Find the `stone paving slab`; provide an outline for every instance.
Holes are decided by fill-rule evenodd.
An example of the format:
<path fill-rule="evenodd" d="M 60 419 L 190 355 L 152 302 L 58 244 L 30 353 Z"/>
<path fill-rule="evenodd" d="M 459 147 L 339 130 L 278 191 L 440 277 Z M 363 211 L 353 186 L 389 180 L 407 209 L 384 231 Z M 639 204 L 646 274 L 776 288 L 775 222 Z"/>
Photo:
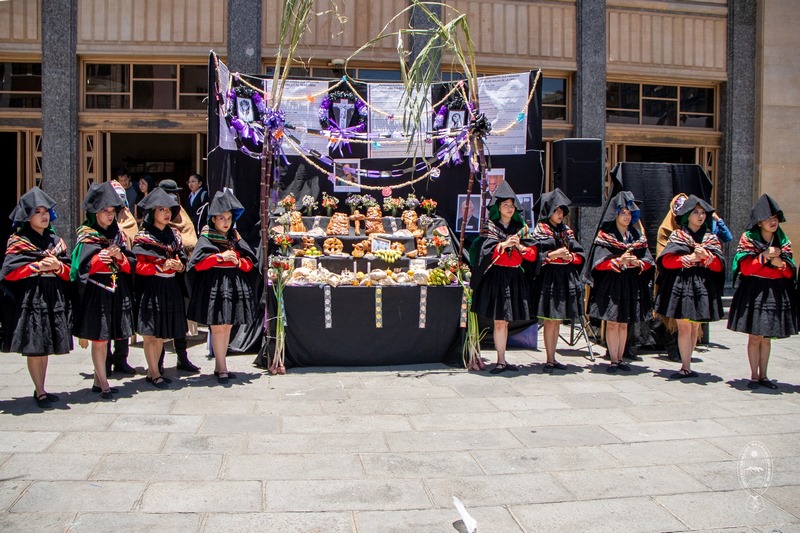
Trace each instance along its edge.
<path fill-rule="evenodd" d="M 775 505 L 770 500 L 765 500 L 765 509 L 760 512 L 752 512 L 747 509 L 747 502 L 750 497 L 744 490 L 725 492 L 712 492 L 663 496 L 656 496 L 655 500 L 674 515 L 691 529 L 703 529 L 748 526 L 779 526 L 785 524 L 797 523 L 798 519 Z"/>
<path fill-rule="evenodd" d="M 0 431 L 0 453 L 8 453 L 27 452 L 31 453 L 44 451 L 49 447 L 62 435 L 58 432 L 38 431 Z"/>
<path fill-rule="evenodd" d="M 149 484 L 141 500 L 140 511 L 147 513 L 217 513 L 261 511 L 263 507 L 262 483 L 254 481 L 194 481 L 188 482 L 162 481 Z"/>
<path fill-rule="evenodd" d="M 313 480 L 365 478 L 364 468 L 358 455 L 354 454 L 332 453 L 320 453 L 318 454 L 265 454 L 232 456 L 227 458 L 222 474 L 224 479 L 231 480 L 288 480 L 309 479 Z"/>
<path fill-rule="evenodd" d="M 92 480 L 107 480 L 122 479 L 142 481 L 158 481 L 163 479 L 166 473 L 171 480 L 183 481 L 204 480 L 214 480 L 218 478 L 223 459 L 223 455 L 199 454 L 135 454 L 119 453 L 105 456 L 97 466 L 91 476 Z"/>
<path fill-rule="evenodd" d="M 53 480 L 84 480 L 88 478 L 98 462 L 99 458 L 96 454 L 48 454 L 44 453 L 30 454 L 19 453 L 13 456 L 0 467 L 0 479 Z"/>
<path fill-rule="evenodd" d="M 392 479 L 382 480 L 362 479 L 364 480 L 340 480 L 266 481 L 266 509 L 270 511 L 296 512 L 307 511 L 380 510 L 422 509 L 434 507 L 421 480 Z"/>
<path fill-rule="evenodd" d="M 507 450 L 475 450 L 472 454 L 485 472 L 489 475 L 552 472 L 563 470 L 586 470 L 593 471 L 600 468 L 619 467 L 620 463 L 599 447 L 585 446 L 578 447 L 522 448 Z"/>
<path fill-rule="evenodd" d="M 120 481 L 107 482 L 103 481 L 37 481 L 31 485 L 11 508 L 11 513 L 22 512 L 44 512 L 49 513 L 72 512 L 104 512 L 112 508 L 118 512 L 133 511 L 145 488 L 146 484 L 142 482 Z"/>
<path fill-rule="evenodd" d="M 625 443 L 621 444 L 608 444 L 600 447 L 625 466 L 635 466 L 681 464 L 691 464 L 703 462 L 733 460 L 732 456 L 718 447 L 705 440 L 699 439 L 679 440 Z"/>
<path fill-rule="evenodd" d="M 685 526 L 673 515 L 648 497 L 637 497 L 557 503 L 519 506 L 513 506 L 511 510 L 525 531 L 536 532 L 563 531 L 576 531 L 596 533 L 615 533 L 621 531 L 654 532 L 686 530 Z"/>
<path fill-rule="evenodd" d="M 195 513 L 152 514 L 148 513 L 110 513 L 80 513 L 71 523 L 69 532 L 82 533 L 80 532 L 94 533 L 102 531 L 118 531 L 128 533 L 151 533 L 155 531 L 172 531 L 176 532 L 199 531 L 202 515 Z"/>
<path fill-rule="evenodd" d="M 352 513 L 348 512 L 327 512 L 323 513 L 303 512 L 295 513 L 238 513 L 234 514 L 220 513 L 208 516 L 202 531 L 208 533 L 250 532 L 257 533 L 271 532 L 290 533 L 354 533 Z"/>
<path fill-rule="evenodd" d="M 533 474 L 514 474 L 490 476 L 477 476 L 426 480 L 437 507 L 452 507 L 452 496 L 457 496 L 465 506 L 496 506 L 547 502 L 570 501 L 574 500 L 573 495 L 550 474 L 537 473 Z"/>
<path fill-rule="evenodd" d="M 62 513 L 49 512 L 50 513 L 5 513 L 0 516 L 0 530 L 5 531 L 19 533 L 64 533 L 66 527 L 73 522 L 76 513 L 72 512 Z"/>
<path fill-rule="evenodd" d="M 643 494 L 653 495 L 664 494 L 674 494 L 684 492 L 701 492 L 709 490 L 707 486 L 691 477 L 674 465 L 664 465 L 662 466 L 626 467 L 572 471 L 563 471 L 555 472 L 551 474 L 579 500 L 591 500 L 607 498 L 619 498 L 632 497 Z"/>
<path fill-rule="evenodd" d="M 456 509 L 452 506 L 446 509 L 403 511 L 382 511 L 360 512 L 356 513 L 356 520 L 359 533 L 439 533 L 458 530 L 460 519 Z M 467 509 L 470 514 L 478 523 L 478 532 L 483 533 L 517 533 L 523 531 L 506 508 L 497 507 L 471 507 Z"/>

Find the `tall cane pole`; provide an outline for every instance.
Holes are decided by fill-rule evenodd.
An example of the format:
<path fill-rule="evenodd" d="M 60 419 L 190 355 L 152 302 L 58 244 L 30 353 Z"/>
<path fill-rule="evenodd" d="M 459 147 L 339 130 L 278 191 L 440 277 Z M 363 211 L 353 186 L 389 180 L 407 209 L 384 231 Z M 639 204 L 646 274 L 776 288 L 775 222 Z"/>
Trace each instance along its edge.
<path fill-rule="evenodd" d="M 268 248 L 269 244 L 269 194 L 270 186 L 269 179 L 271 175 L 273 162 L 272 158 L 273 154 L 269 136 L 265 136 L 261 157 L 260 198 L 261 238 L 262 273 L 264 286 L 264 300 L 265 304 L 264 311 L 263 334 L 262 343 L 266 365 L 269 369 L 270 363 L 269 340 L 270 336 L 269 313 L 269 278 L 268 274 L 269 264 Z"/>

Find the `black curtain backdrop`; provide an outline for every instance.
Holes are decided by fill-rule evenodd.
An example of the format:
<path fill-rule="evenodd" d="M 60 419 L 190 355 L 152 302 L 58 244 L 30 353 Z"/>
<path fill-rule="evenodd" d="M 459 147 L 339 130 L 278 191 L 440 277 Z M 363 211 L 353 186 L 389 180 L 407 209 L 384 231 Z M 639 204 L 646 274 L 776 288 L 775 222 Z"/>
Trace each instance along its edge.
<path fill-rule="evenodd" d="M 220 115 L 215 89 L 217 82 L 213 53 L 209 58 L 208 184 L 211 195 L 225 187 L 231 187 L 245 208 L 245 213 L 236 226 L 249 243 L 257 246 L 259 238 L 258 228 L 260 209 L 260 161 L 238 151 L 224 150 L 218 147 Z M 541 83 L 539 83 L 528 107 L 527 118 L 526 152 L 520 155 L 506 156 L 493 156 L 487 151 L 488 161 L 493 168 L 505 168 L 506 179 L 516 193 L 533 193 L 535 202 L 541 193 L 543 185 L 542 144 Z M 465 162 L 457 166 L 443 165 L 439 178 L 422 180 L 414 185 L 393 191 L 393 196 L 406 196 L 410 193 L 436 200 L 438 204 L 436 213 L 444 218 L 451 227 L 455 228 L 458 195 L 466 193 L 469 174 L 469 165 Z M 287 167 L 281 160 L 279 191 L 292 187 L 296 177 L 305 180 L 318 181 L 320 191 L 339 198 L 341 210 L 346 210 L 344 203 L 347 193 L 335 193 L 326 173 L 322 173 L 297 156 L 291 156 Z M 361 159 L 361 169 L 382 170 L 406 169 L 414 165 L 410 159 L 366 159 L 366 145 L 352 143 L 352 152 L 344 151 L 344 156 L 330 152 L 331 158 Z M 363 185 L 386 186 L 409 181 L 413 174 L 405 174 L 399 178 L 360 178 Z M 446 86 L 433 86 L 432 101 L 440 100 Z M 369 191 L 362 188 L 361 194 L 370 194 L 382 203 L 381 190 Z M 361 96 L 366 96 L 366 84 L 354 84 Z M 477 181 L 473 188 L 473 194 L 480 195 L 480 187 Z M 535 71 L 530 74 L 530 85 L 535 80 Z M 467 241 L 476 234 L 467 234 Z"/>
<path fill-rule="evenodd" d="M 631 191 L 640 203 L 641 217 L 651 251 L 655 258 L 655 252 L 659 225 L 667 213 L 671 199 L 678 193 L 693 194 L 711 203 L 712 182 L 700 165 L 659 163 L 619 163 L 611 172 L 613 183 L 612 196 L 623 190 Z"/>

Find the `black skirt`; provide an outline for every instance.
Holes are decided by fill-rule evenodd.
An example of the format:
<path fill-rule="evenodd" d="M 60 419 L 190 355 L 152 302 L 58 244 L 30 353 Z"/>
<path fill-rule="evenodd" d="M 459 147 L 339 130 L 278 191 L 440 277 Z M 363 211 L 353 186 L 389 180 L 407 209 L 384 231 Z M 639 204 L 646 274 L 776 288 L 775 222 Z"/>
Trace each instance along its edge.
<path fill-rule="evenodd" d="M 188 318 L 203 325 L 234 325 L 249 324 L 255 321 L 255 297 L 253 288 L 248 281 L 246 274 L 237 268 L 224 268 L 217 267 L 196 273 L 188 310 Z"/>
<path fill-rule="evenodd" d="M 529 296 L 529 283 L 522 269 L 518 267 L 506 267 L 494 265 L 487 271 L 473 295 L 472 310 L 480 316 L 488 319 L 509 321 L 529 320 L 534 316 L 531 311 Z"/>
<path fill-rule="evenodd" d="M 589 307 L 589 313 L 591 317 L 608 321 L 624 323 L 632 323 L 644 321 L 652 310 L 652 299 L 648 279 L 639 269 L 627 269 L 618 273 L 611 271 L 594 271 L 594 287 L 590 290 Z"/>
<path fill-rule="evenodd" d="M 187 325 L 184 298 L 177 277 L 163 277 L 152 275 L 154 276 L 137 276 L 135 284 L 137 314 L 136 319 L 136 332 L 140 334 L 165 339 L 184 338 L 188 329 Z"/>
<path fill-rule="evenodd" d="M 72 326 L 73 308 L 67 292 L 66 282 L 54 276 L 33 276 L 26 279 L 27 286 L 21 295 L 21 299 L 16 301 L 17 319 L 10 346 L 11 351 L 27 356 L 39 356 L 68 353 L 73 349 Z"/>
<path fill-rule="evenodd" d="M 671 318 L 680 319 L 686 319 L 697 322 L 710 322 L 720 320 L 724 314 L 721 294 L 711 272 L 707 269 L 702 267 L 692 267 L 685 269 L 664 269 L 661 273 L 659 279 L 659 285 L 655 303 L 655 311 L 660 315 Z"/>
<path fill-rule="evenodd" d="M 566 265 L 550 264 L 542 267 L 539 273 L 531 284 L 531 302 L 533 315 L 544 319 L 578 319 L 583 313 L 583 286 L 579 274 L 573 265 Z"/>
<path fill-rule="evenodd" d="M 131 291 L 126 279 L 118 279 L 114 293 L 106 289 L 111 283 L 111 275 L 100 274 L 91 276 L 85 287 L 79 308 L 79 312 L 75 317 L 74 335 L 80 338 L 99 341 L 128 338 L 133 335 L 134 318 Z M 92 280 L 105 286 L 97 286 Z"/>
<path fill-rule="evenodd" d="M 740 282 L 734 293 L 729 313 L 727 328 L 731 330 L 771 338 L 785 338 L 798 333 L 798 313 L 796 297 L 792 281 L 787 279 L 771 279 L 752 276 L 740 276 Z"/>

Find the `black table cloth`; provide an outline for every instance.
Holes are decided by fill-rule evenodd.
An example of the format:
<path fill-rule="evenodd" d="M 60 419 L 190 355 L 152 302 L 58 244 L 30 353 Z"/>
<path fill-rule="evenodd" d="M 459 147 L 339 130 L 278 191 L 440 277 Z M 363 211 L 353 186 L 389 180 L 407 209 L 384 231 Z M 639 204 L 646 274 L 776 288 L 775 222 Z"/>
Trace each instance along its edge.
<path fill-rule="evenodd" d="M 294 366 L 350 366 L 395 365 L 458 361 L 461 356 L 462 332 L 460 325 L 462 297 L 462 288 L 458 286 L 428 287 L 423 325 L 421 321 L 421 303 L 422 286 L 381 287 L 382 327 L 376 327 L 376 287 L 330 287 L 330 327 L 326 327 L 325 290 L 320 286 L 287 286 L 284 290 L 286 317 L 286 355 L 288 364 Z"/>

